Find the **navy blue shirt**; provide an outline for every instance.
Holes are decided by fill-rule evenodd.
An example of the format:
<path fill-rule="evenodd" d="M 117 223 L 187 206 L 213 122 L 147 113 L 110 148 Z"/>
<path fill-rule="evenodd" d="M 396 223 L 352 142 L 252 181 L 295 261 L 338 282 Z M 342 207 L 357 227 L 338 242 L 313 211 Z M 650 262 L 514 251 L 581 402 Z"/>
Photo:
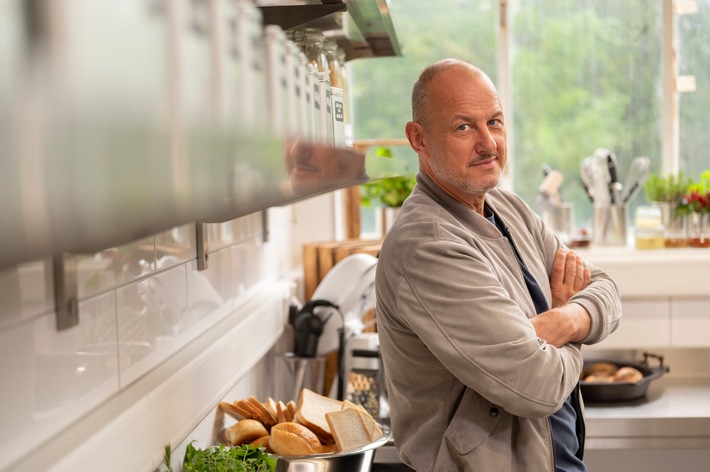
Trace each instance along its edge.
<path fill-rule="evenodd" d="M 574 391 L 566 400 L 561 409 L 550 417 L 555 460 L 556 472 L 587 472 L 586 467 L 581 458 L 580 442 L 577 432 L 577 407 Z M 486 218 L 493 223 L 510 242 L 519 264 L 529 292 L 538 314 L 549 310 L 549 306 L 539 285 L 522 260 L 506 227 L 495 215 L 489 207 L 485 205 Z"/>

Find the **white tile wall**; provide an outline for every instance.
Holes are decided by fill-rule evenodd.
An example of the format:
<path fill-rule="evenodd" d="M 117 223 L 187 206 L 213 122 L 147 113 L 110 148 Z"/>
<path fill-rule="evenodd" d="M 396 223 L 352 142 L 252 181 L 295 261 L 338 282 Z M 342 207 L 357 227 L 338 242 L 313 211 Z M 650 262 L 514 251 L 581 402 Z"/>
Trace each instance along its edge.
<path fill-rule="evenodd" d="M 189 224 L 143 239 L 93 254 L 76 256 L 78 267 L 79 325 L 61 332 L 56 330 L 50 261 L 26 263 L 0 272 L 0 355 L 4 361 L 0 386 L 0 471 L 17 470 L 12 463 L 28 463 L 27 454 L 73 427 L 87 412 L 110 399 L 135 391 L 138 385 L 161 365 L 170 365 L 172 359 L 216 324 L 233 317 L 245 303 L 292 269 L 291 208 L 285 206 L 270 214 L 269 241 L 263 241 L 261 213 L 256 213 L 227 223 L 207 225 L 209 262 L 206 270 L 198 271 L 196 266 L 195 225 Z M 137 457 L 135 464 L 156 465 L 153 455 L 161 452 L 150 450 L 151 457 Z M 139 408 L 144 400 L 139 396 L 130 402 Z M 54 447 L 54 454 L 66 454 L 62 447 Z"/>
<path fill-rule="evenodd" d="M 182 345 L 188 341 L 187 314 L 187 290 L 186 269 L 184 264 L 153 276 L 117 289 L 118 344 L 120 363 L 121 386 L 125 387 L 175 352 Z"/>
<path fill-rule="evenodd" d="M 117 392 L 119 387 L 115 307 L 115 294 L 111 292 L 82 302 L 79 306 L 79 325 L 61 332 L 56 331 L 56 321 L 52 312 L 0 332 L 0 355 L 4 360 L 0 398 L 0 459 L 0 469 L 7 465 L 11 459 L 31 450 L 56 434 L 66 425 Z"/>

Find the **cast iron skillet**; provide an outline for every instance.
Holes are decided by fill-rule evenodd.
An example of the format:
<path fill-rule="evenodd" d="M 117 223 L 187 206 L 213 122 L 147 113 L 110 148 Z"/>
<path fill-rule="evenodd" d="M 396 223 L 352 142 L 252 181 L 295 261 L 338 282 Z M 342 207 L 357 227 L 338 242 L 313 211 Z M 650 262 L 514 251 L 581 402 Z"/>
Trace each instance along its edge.
<path fill-rule="evenodd" d="M 661 377 L 665 373 L 669 371 L 669 367 L 663 365 L 663 356 L 660 356 L 648 353 L 643 353 L 644 360 L 638 363 L 616 360 L 607 360 L 597 359 L 584 362 L 584 371 L 593 364 L 600 362 L 607 362 L 615 365 L 618 367 L 629 366 L 637 369 L 643 374 L 644 378 L 637 383 L 619 382 L 588 382 L 580 379 L 580 386 L 582 397 L 585 402 L 618 402 L 634 400 L 645 396 L 649 387 L 650 382 Z M 649 356 L 655 358 L 660 364 L 655 367 L 650 367 L 648 362 Z"/>

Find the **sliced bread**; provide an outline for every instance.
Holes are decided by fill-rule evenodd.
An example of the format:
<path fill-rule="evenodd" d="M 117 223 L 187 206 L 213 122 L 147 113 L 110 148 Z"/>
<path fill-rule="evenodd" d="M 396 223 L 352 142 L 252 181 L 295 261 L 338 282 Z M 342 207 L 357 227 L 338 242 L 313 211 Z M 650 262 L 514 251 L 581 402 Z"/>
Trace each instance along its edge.
<path fill-rule="evenodd" d="M 349 408 L 357 410 L 360 415 L 364 425 L 368 431 L 371 441 L 378 439 L 383 435 L 383 432 L 370 413 L 362 406 L 349 401 L 345 399 L 342 406 L 343 409 Z"/>
<path fill-rule="evenodd" d="M 347 408 L 329 412 L 325 414 L 326 421 L 329 425 L 339 451 L 345 451 L 364 446 L 371 443 L 372 439 L 360 413 L 357 408 Z"/>
<path fill-rule="evenodd" d="M 321 440 L 325 445 L 332 437 L 331 429 L 325 416 L 327 413 L 340 410 L 342 406 L 342 402 L 316 393 L 308 389 L 304 388 L 301 392 L 298 405 L 294 415 L 294 421 L 307 427 L 313 431 Z"/>

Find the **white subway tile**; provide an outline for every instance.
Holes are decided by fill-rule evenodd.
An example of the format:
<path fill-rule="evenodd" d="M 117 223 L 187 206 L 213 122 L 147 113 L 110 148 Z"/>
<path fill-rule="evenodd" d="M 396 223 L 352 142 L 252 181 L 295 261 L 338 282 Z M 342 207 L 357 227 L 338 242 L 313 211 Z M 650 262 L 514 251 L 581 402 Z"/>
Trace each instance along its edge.
<path fill-rule="evenodd" d="M 186 224 L 158 234 L 155 237 L 157 268 L 167 268 L 196 258 L 196 251 L 195 247 L 196 233 L 195 224 Z"/>
<path fill-rule="evenodd" d="M 236 274 L 235 284 L 238 288 L 239 294 L 247 291 L 258 283 L 263 278 L 264 263 L 263 265 L 264 256 L 263 252 L 264 246 L 263 242 L 258 238 L 252 237 L 232 247 L 234 274 Z"/>
<path fill-rule="evenodd" d="M 198 271 L 196 261 L 191 261 L 187 266 L 187 289 L 188 303 L 187 324 L 190 338 L 193 338 L 230 312 L 232 308 L 233 291 L 232 262 L 232 252 L 229 248 L 210 254 L 206 270 Z"/>
<path fill-rule="evenodd" d="M 76 257 L 77 261 L 78 293 L 80 299 L 86 298 L 94 294 L 111 289 L 136 279 L 155 270 L 156 257 L 155 250 L 155 237 L 150 237 L 101 251 L 91 255 L 74 255 L 66 257 Z"/>
<path fill-rule="evenodd" d="M 121 389 L 132 382 L 174 353 L 187 339 L 187 291 L 186 270 L 184 264 L 137 282 L 128 285 L 117 290 L 117 303 L 119 354 Z"/>
<path fill-rule="evenodd" d="M 0 305 L 0 328 L 50 311 L 54 309 L 54 293 L 52 281 L 52 270 L 50 260 L 19 264 L 21 265 L 0 272 Z"/>
<path fill-rule="evenodd" d="M 211 223 L 205 224 L 207 246 L 208 253 L 221 250 L 239 240 L 239 229 L 234 222 L 239 220 L 234 220 L 221 223 Z"/>
<path fill-rule="evenodd" d="M 0 414 L 0 469 L 54 435 L 73 421 L 118 391 L 118 366 L 115 321 L 115 300 L 113 291 L 79 304 L 79 325 L 63 331 L 57 331 L 54 313 L 49 314 L 0 332 L 0 357 L 15 360 L 4 365 L 2 387 L 0 391 Z"/>

